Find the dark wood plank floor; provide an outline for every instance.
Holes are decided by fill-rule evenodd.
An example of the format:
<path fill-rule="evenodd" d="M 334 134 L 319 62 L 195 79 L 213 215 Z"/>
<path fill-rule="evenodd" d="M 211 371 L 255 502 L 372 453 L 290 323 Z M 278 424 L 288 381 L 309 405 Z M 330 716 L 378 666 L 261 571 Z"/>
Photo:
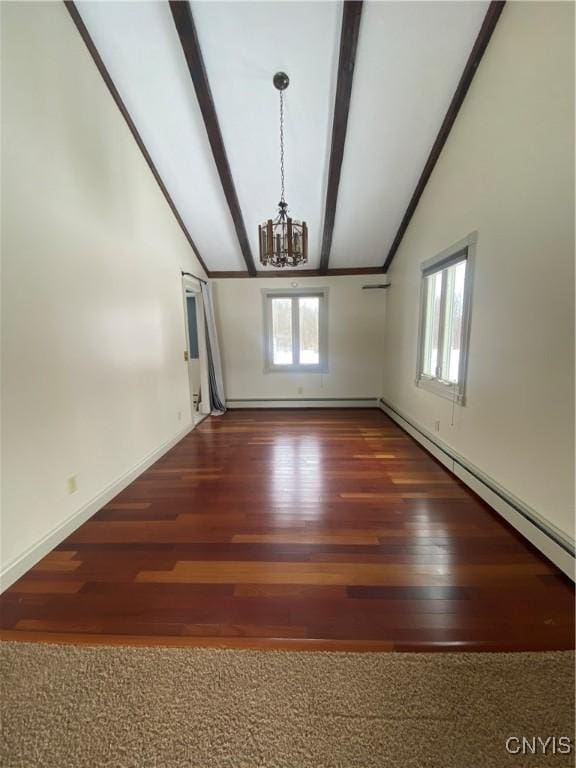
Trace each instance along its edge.
<path fill-rule="evenodd" d="M 0 597 L 2 637 L 29 639 L 60 639 L 78 642 L 129 642 L 266 647 L 420 650 L 491 650 L 566 649 L 574 646 L 574 593 L 571 583 L 381 412 L 368 410 L 239 411 L 208 419 Z"/>

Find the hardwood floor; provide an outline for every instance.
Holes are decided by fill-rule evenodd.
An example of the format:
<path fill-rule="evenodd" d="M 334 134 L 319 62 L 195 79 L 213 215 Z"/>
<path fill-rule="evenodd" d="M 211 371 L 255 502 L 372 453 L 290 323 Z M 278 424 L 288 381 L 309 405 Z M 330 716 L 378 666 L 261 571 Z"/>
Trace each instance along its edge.
<path fill-rule="evenodd" d="M 574 646 L 574 593 L 571 583 L 379 410 L 236 411 L 208 419 L 10 588 L 0 599 L 3 638 L 66 640 L 76 642 L 148 643 L 300 648 L 426 650 L 501 650 L 566 649 Z"/>

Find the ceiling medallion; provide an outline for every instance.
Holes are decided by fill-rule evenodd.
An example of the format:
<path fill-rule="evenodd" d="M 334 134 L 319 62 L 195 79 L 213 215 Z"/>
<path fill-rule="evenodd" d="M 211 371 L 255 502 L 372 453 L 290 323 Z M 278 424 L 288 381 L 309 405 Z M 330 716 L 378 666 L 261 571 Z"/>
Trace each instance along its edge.
<path fill-rule="evenodd" d="M 306 223 L 290 218 L 287 213 L 288 206 L 285 200 L 284 159 L 284 90 L 289 86 L 289 76 L 283 72 L 277 72 L 274 76 L 273 81 L 274 87 L 279 91 L 280 101 L 280 159 L 281 197 L 278 207 L 278 216 L 274 219 L 269 219 L 259 226 L 259 238 L 260 260 L 262 265 L 280 268 L 289 267 L 294 267 L 307 262 L 308 258 L 308 232 Z"/>

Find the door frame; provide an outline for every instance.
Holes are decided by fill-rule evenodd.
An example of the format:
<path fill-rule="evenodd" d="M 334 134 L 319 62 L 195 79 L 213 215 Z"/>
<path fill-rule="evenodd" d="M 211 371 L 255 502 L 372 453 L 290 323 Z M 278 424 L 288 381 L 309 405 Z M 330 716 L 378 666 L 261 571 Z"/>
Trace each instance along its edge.
<path fill-rule="evenodd" d="M 209 383 L 204 308 L 200 281 L 186 275 L 182 275 L 182 296 L 187 360 L 185 354 L 186 372 L 188 383 L 188 390 L 191 394 L 190 371 L 188 361 L 190 354 L 190 343 L 188 319 L 187 297 L 192 294 L 195 298 L 200 372 L 200 400 L 197 414 L 203 418 L 210 414 Z M 201 419 L 196 417 L 192 398 L 190 393 L 190 405 L 193 424 L 193 428 Z"/>

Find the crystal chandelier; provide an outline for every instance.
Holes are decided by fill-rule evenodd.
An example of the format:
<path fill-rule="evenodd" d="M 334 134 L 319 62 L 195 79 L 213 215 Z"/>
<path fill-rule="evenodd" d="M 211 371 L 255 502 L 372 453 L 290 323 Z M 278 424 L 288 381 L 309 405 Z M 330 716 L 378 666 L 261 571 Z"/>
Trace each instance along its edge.
<path fill-rule="evenodd" d="M 278 216 L 274 219 L 269 219 L 259 226 L 259 238 L 260 260 L 262 265 L 283 268 L 288 266 L 293 267 L 308 261 L 308 233 L 306 223 L 292 219 L 287 214 L 288 206 L 285 201 L 284 164 L 284 91 L 289 85 L 289 76 L 281 71 L 274 75 L 273 82 L 280 95 L 280 159 L 281 197 L 278 207 Z"/>

